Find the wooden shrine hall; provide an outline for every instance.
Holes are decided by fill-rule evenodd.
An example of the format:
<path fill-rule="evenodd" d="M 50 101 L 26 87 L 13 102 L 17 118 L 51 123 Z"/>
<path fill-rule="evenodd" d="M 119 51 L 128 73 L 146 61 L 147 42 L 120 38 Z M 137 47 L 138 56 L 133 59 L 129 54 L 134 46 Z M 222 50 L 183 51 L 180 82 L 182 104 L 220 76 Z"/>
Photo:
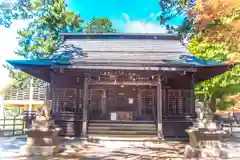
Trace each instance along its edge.
<path fill-rule="evenodd" d="M 129 137 L 149 136 L 161 138 L 181 138 L 188 137 L 184 130 L 191 125 L 195 117 L 195 108 L 194 85 L 229 70 L 234 66 L 218 62 L 201 60 L 190 54 L 186 48 L 181 42 L 179 37 L 175 35 L 163 34 L 118 34 L 114 33 L 98 34 L 62 33 L 64 43 L 54 55 L 48 59 L 34 60 L 8 60 L 7 62 L 26 73 L 43 80 L 49 83 L 51 88 L 52 112 L 52 119 L 54 119 L 56 124 L 62 127 L 61 135 L 76 136 L 104 136 L 108 137 L 121 136 Z"/>

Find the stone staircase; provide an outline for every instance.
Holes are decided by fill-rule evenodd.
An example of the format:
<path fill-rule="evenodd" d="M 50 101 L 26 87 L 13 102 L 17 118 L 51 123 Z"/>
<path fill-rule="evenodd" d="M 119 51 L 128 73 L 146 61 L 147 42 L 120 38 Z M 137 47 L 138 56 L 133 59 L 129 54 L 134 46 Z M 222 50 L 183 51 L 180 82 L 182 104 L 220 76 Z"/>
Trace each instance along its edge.
<path fill-rule="evenodd" d="M 122 140 L 126 139 L 139 140 L 156 139 L 157 137 L 156 126 L 154 122 L 155 121 L 120 121 L 100 120 L 90 120 L 88 124 L 88 137 L 90 138 L 103 139 L 110 139 L 114 140 L 115 139 L 119 140 L 122 139 Z"/>

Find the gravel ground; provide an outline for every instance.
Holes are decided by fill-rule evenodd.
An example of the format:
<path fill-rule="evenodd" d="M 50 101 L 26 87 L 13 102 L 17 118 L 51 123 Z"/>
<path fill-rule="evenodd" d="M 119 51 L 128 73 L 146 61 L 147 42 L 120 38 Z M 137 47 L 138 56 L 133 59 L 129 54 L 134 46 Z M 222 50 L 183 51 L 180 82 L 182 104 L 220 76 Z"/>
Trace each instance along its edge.
<path fill-rule="evenodd" d="M 62 143 L 62 148 L 64 148 L 64 151 L 58 154 L 53 157 L 26 157 L 20 153 L 20 147 L 26 143 L 26 136 L 20 136 L 18 137 L 8 137 L 0 138 L 0 160 L 59 160 L 63 159 L 68 160 L 159 160 L 163 159 L 172 160 L 183 160 L 184 158 L 183 154 L 184 150 L 185 144 L 178 142 L 166 142 L 158 144 L 143 142 L 113 142 L 107 141 L 96 143 L 84 142 L 79 139 L 70 139 Z M 233 128 L 234 135 L 225 142 L 228 146 L 227 150 L 231 160 L 240 160 L 240 128 Z"/>
<path fill-rule="evenodd" d="M 19 152 L 21 147 L 26 141 L 26 137 L 16 137 L 18 138 L 1 139 L 1 150 L 2 152 L 0 158 L 2 160 L 28 160 L 26 159 L 36 160 L 82 160 L 138 160 L 142 159 L 147 160 L 172 159 L 177 160 L 182 160 L 184 156 L 183 156 L 185 144 L 178 142 L 166 142 L 158 144 L 149 142 L 133 142 L 103 141 L 96 143 L 84 142 L 79 139 L 75 139 L 69 140 L 63 143 L 64 151 L 52 157 L 51 156 L 45 157 L 33 156 L 35 157 L 26 157 Z"/>

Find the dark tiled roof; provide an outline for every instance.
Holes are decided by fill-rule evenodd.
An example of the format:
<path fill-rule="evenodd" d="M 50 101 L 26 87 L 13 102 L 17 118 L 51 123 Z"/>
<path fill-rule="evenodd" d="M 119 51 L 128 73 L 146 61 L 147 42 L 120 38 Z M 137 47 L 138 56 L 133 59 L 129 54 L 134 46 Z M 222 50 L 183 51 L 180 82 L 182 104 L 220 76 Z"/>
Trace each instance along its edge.
<path fill-rule="evenodd" d="M 63 46 L 57 51 L 55 55 L 43 60 L 12 60 L 6 61 L 15 67 L 23 71 L 42 79 L 49 81 L 50 77 L 51 68 L 72 68 L 87 69 L 128 70 L 137 70 L 174 71 L 178 69 L 186 71 L 187 69 L 191 72 L 197 70 L 198 73 L 196 78 L 197 82 L 205 80 L 222 73 L 229 69 L 228 65 L 220 62 L 200 60 L 189 53 L 187 49 L 180 41 L 179 37 L 175 35 L 159 34 L 86 34 L 64 33 L 63 36 L 65 40 Z M 41 67 L 43 69 L 33 69 Z"/>
<path fill-rule="evenodd" d="M 82 57 L 72 60 L 73 63 L 85 63 L 86 66 L 88 62 L 89 63 L 101 63 L 114 64 L 112 63 L 124 64 L 128 63 L 131 64 L 135 63 L 142 64 L 160 64 L 164 61 L 169 61 L 169 60 L 177 62 L 183 56 L 192 56 L 188 51 L 185 46 L 183 46 L 178 37 L 174 35 L 157 35 L 149 34 L 145 35 L 133 34 L 129 35 L 123 34 L 92 34 L 87 36 L 84 34 L 72 34 L 68 35 L 65 35 L 65 45 L 73 45 L 74 47 L 81 48 L 83 52 L 88 56 L 86 57 Z M 94 36 L 102 36 L 97 38 Z M 116 36 L 113 38 L 112 36 Z"/>

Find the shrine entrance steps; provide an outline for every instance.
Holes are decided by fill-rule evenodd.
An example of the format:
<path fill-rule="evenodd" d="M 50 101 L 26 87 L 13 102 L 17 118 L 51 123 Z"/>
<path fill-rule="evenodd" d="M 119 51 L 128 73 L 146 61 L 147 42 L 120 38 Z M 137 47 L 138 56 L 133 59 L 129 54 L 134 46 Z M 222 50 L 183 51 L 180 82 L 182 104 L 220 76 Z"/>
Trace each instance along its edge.
<path fill-rule="evenodd" d="M 154 122 L 155 121 L 121 121 L 101 120 L 90 120 L 88 124 L 88 138 L 90 139 L 111 140 L 129 140 L 133 141 L 134 140 L 138 141 L 147 140 L 157 140 L 157 135 L 156 126 Z"/>

